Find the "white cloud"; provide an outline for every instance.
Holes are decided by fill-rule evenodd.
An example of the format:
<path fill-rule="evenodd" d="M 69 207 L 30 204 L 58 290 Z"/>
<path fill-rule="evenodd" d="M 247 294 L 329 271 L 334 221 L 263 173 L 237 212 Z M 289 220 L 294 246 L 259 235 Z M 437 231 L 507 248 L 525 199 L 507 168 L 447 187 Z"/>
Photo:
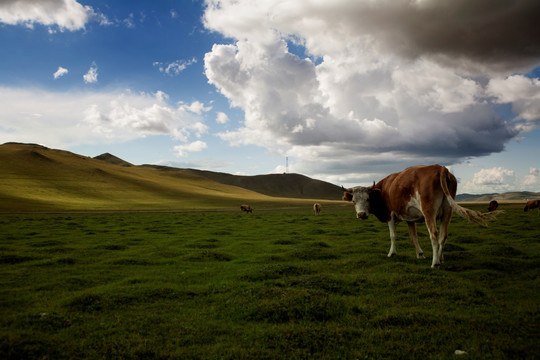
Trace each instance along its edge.
<path fill-rule="evenodd" d="M 507 183 L 506 178 L 514 176 L 514 171 L 510 170 L 500 167 L 494 167 L 489 169 L 482 169 L 478 172 L 474 174 L 473 180 L 472 180 L 475 185 L 491 185 L 498 186 L 503 185 Z"/>
<path fill-rule="evenodd" d="M 124 25 L 128 28 L 132 29 L 135 28 L 135 23 L 134 14 L 132 13 L 130 13 L 129 16 L 122 21 Z"/>
<path fill-rule="evenodd" d="M 29 28 L 33 28 L 34 24 L 39 24 L 47 26 L 56 26 L 62 31 L 67 30 L 72 31 L 84 29 L 87 22 L 96 17 L 103 25 L 106 18 L 104 15 L 96 13 L 91 6 L 83 5 L 74 0 L 5 0 L 0 2 L 0 22 L 11 25 L 23 25 Z"/>
<path fill-rule="evenodd" d="M 4 142 L 11 141 L 41 143 L 51 147 L 66 148 L 73 145 L 106 143 L 127 141 L 154 135 L 166 135 L 183 142 L 189 141 L 191 137 L 198 137 L 208 130 L 199 115 L 190 112 L 181 106 L 171 106 L 168 102 L 168 96 L 161 91 L 151 94 L 142 93 L 136 94 L 129 91 L 89 92 L 69 92 L 63 93 L 34 89 L 16 89 L 0 87 L 0 107 L 6 109 L 0 115 L 0 139 Z"/>
<path fill-rule="evenodd" d="M 189 105 L 181 104 L 181 107 L 188 111 L 200 115 L 204 112 L 208 112 L 213 108 L 210 106 L 205 106 L 204 103 L 198 101 L 194 101 Z"/>
<path fill-rule="evenodd" d="M 219 112 L 217 113 L 216 122 L 220 124 L 224 124 L 228 122 L 229 121 L 229 117 L 223 112 Z"/>
<path fill-rule="evenodd" d="M 183 157 L 187 156 L 189 152 L 199 152 L 207 148 L 207 144 L 202 141 L 198 140 L 191 143 L 184 145 L 179 145 L 174 147 L 174 149 L 179 157 Z"/>
<path fill-rule="evenodd" d="M 488 95 L 495 97 L 496 103 L 511 103 L 513 110 L 517 113 L 519 118 L 531 121 L 540 120 L 540 79 L 536 78 L 531 79 L 521 75 L 513 75 L 504 79 L 498 78 L 491 79 L 488 85 L 487 90 Z"/>
<path fill-rule="evenodd" d="M 540 187 L 540 170 L 539 168 L 531 167 L 528 174 L 524 177 L 523 184 L 524 187 L 528 189 L 535 189 L 537 192 Z"/>
<path fill-rule="evenodd" d="M 64 68 L 60 66 L 59 66 L 57 71 L 53 74 L 54 79 L 57 79 L 69 73 L 68 69 Z"/>
<path fill-rule="evenodd" d="M 87 83 L 97 83 L 98 81 L 98 72 L 97 74 L 98 69 L 96 64 L 94 63 L 93 62 L 87 73 L 83 75 L 84 82 Z"/>
<path fill-rule="evenodd" d="M 158 67 L 159 71 L 170 76 L 174 76 L 178 75 L 183 71 L 189 66 L 198 62 L 196 58 L 193 58 L 189 60 L 177 60 L 168 64 L 156 61 L 153 64 L 154 67 Z"/>
<path fill-rule="evenodd" d="M 539 32 L 515 34 L 515 41 L 506 41 L 514 30 L 500 25 L 518 22 L 526 28 L 536 28 L 536 22 L 530 15 L 537 3 L 527 0 L 502 10 L 498 4 L 470 6 L 465 2 L 355 1 L 315 2 L 306 0 L 253 2 L 248 0 L 209 0 L 203 19 L 206 27 L 235 40 L 232 44 L 216 45 L 204 56 L 206 78 L 230 101 L 231 106 L 241 108 L 245 114 L 244 122 L 237 128 L 217 135 L 232 145 L 254 144 L 281 154 L 296 154 L 296 170 L 325 178 L 338 177 L 363 179 L 365 173 L 379 174 L 379 178 L 410 165 L 433 162 L 452 164 L 467 158 L 503 151 L 505 144 L 527 127 L 523 122 L 507 121 L 498 114 L 491 100 L 506 101 L 492 80 L 507 72 L 513 73 L 537 64 L 540 52 L 537 47 Z M 538 79 L 530 80 L 511 101 L 531 129 L 536 114 L 536 92 Z M 303 47 L 307 56 L 292 53 L 290 42 Z M 470 28 L 479 30 L 467 38 L 462 30 Z M 527 43 L 533 54 L 522 51 Z"/>
<path fill-rule="evenodd" d="M 519 180 L 514 171 L 512 170 L 501 167 L 495 167 L 491 168 L 483 168 L 474 174 L 472 180 L 466 181 L 458 185 L 458 193 L 500 193 L 510 191 L 513 189 L 519 188 Z"/>

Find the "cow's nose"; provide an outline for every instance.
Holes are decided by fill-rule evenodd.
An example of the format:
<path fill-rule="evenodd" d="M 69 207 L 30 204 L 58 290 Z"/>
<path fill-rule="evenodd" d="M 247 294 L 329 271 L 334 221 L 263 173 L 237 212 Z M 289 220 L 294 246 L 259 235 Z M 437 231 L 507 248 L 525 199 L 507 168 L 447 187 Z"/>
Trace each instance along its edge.
<path fill-rule="evenodd" d="M 357 214 L 357 218 L 362 219 L 367 219 L 368 215 L 364 212 L 358 212 Z"/>

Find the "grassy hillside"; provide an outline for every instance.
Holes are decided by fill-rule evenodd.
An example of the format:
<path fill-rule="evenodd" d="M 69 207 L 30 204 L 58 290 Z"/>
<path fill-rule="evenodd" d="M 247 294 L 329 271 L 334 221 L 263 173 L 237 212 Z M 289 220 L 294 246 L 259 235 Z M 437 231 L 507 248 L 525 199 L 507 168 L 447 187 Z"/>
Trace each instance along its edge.
<path fill-rule="evenodd" d="M 9 143 L 0 146 L 0 211 L 92 210 L 157 210 L 229 208 L 237 209 L 240 204 L 246 202 L 254 206 L 278 206 L 283 200 L 263 195 L 238 187 L 222 184 L 200 176 L 162 171 L 151 167 L 125 166 L 83 156 L 65 151 L 51 149 L 38 145 Z M 287 203 L 307 205 L 307 201 L 290 201 Z"/>
<path fill-rule="evenodd" d="M 151 167 L 181 175 L 200 176 L 224 184 L 241 187 L 247 189 L 270 196 L 311 199 L 321 199 L 334 200 L 339 199 L 341 192 L 340 187 L 324 181 L 313 179 L 303 175 L 297 174 L 273 174 L 249 176 L 242 176 L 210 171 L 191 169 L 181 169 L 162 166 L 148 165 L 144 165 Z"/>

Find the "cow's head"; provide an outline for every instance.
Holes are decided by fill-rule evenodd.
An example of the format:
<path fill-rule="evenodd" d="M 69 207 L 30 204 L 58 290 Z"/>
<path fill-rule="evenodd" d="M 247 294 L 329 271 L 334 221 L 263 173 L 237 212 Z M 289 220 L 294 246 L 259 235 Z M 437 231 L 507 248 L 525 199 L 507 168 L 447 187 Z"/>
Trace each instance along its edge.
<path fill-rule="evenodd" d="M 357 218 L 362 219 L 367 219 L 371 211 L 371 202 L 376 194 L 380 193 L 380 190 L 374 188 L 375 183 L 373 186 L 369 187 L 358 186 L 351 188 L 346 188 L 342 187 L 344 192 L 343 196 L 343 200 L 352 201 L 355 207 Z"/>

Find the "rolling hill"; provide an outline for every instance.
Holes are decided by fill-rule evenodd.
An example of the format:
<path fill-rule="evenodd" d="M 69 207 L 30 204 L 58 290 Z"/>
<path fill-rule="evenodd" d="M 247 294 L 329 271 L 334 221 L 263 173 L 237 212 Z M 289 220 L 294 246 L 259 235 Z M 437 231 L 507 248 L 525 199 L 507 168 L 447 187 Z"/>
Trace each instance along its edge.
<path fill-rule="evenodd" d="M 540 198 L 540 192 L 533 192 L 523 191 L 521 192 L 508 192 L 504 193 L 474 194 L 460 194 L 456 197 L 458 201 L 469 202 L 488 202 L 492 200 L 501 201 L 525 201 L 529 199 L 535 199 Z"/>
<path fill-rule="evenodd" d="M 0 211 L 108 210 L 174 210 L 197 209 L 237 209 L 242 202 L 251 203 L 254 207 L 263 206 L 269 207 L 281 206 L 285 203 L 306 206 L 313 200 L 301 199 L 286 199 L 282 197 L 265 195 L 242 187 L 216 181 L 198 171 L 148 166 L 134 166 L 110 154 L 103 154 L 96 158 L 92 158 L 61 150 L 52 149 L 36 144 L 7 143 L 0 146 Z M 280 186 L 267 185 L 264 187 L 274 189 Z M 340 195 L 339 189 L 334 199 L 338 200 Z M 294 185 L 301 189 L 302 185 Z M 289 194 L 293 194 L 288 188 Z"/>
<path fill-rule="evenodd" d="M 249 176 L 243 176 L 203 170 L 174 168 L 154 165 L 141 165 L 145 167 L 150 167 L 181 176 L 197 176 L 228 185 L 240 187 L 266 195 L 276 197 L 311 199 L 317 199 L 336 200 L 340 198 L 342 191 L 340 187 L 326 182 L 310 178 L 306 176 L 298 174 L 273 174 Z"/>

